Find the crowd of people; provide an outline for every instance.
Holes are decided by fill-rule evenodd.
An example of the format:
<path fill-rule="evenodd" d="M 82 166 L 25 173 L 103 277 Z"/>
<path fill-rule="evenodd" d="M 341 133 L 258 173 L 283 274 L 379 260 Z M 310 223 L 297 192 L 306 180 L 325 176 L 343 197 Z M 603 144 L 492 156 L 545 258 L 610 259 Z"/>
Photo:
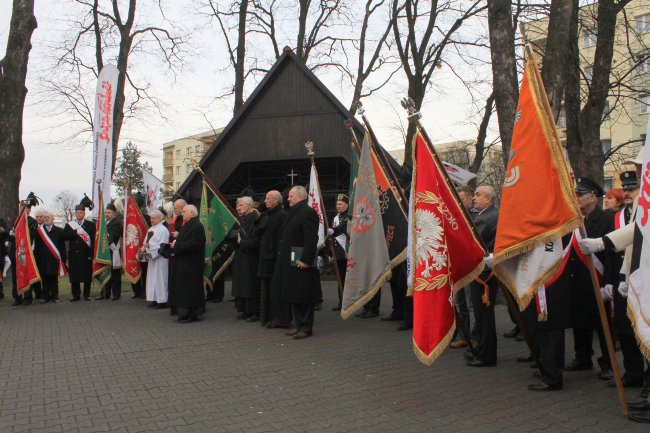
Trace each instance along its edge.
<path fill-rule="evenodd" d="M 633 205 L 639 190 L 640 161 L 636 160 L 637 171 L 626 171 L 620 177 L 622 188 L 606 191 L 591 179 L 577 178 L 575 188 L 576 200 L 584 219 L 587 238 L 583 239 L 573 232 L 563 239 L 566 259 L 557 277 L 546 288 L 547 319 L 540 321 L 535 301 L 522 313 L 509 309 L 515 327 L 503 337 L 520 338 L 525 329 L 533 344 L 529 355 L 520 357 L 517 361 L 532 363 L 537 356 L 541 370 L 537 382 L 528 386 L 530 391 L 552 391 L 564 389 L 564 372 L 594 369 L 593 334 L 598 336 L 600 355 L 596 360 L 599 370 L 597 377 L 614 386 L 610 361 L 585 256 L 593 253 L 601 284 L 601 295 L 606 304 L 614 337 L 623 355 L 623 386 L 641 388 L 641 399 L 630 404 L 638 421 L 650 422 L 650 404 L 647 399 L 650 388 L 650 372 L 635 340 L 633 328 L 626 313 L 628 284 L 625 272 L 625 246 L 612 233 L 630 223 L 634 214 Z M 262 208 L 249 196 L 238 197 L 236 207 L 240 223 L 236 231 L 229 236 L 235 250 L 232 265 L 232 293 L 237 319 L 257 323 L 270 329 L 279 328 L 295 340 L 312 336 L 315 311 L 320 310 L 322 301 L 321 280 L 318 267 L 318 214 L 308 205 L 306 188 L 294 185 L 285 201 L 280 191 L 267 191 Z M 151 307 L 170 309 L 182 324 L 199 320 L 205 310 L 206 301 L 222 302 L 224 295 L 223 276 L 213 285 L 206 285 L 203 275 L 206 236 L 195 206 L 180 199 L 173 202 L 173 213 L 168 217 L 163 209 L 151 212 L 147 217 L 150 226 L 139 254 L 143 262 L 142 283 L 132 284 L 133 297 L 145 296 Z M 38 209 L 28 218 L 34 254 L 42 280 L 20 295 L 13 289 L 15 305 L 29 305 L 35 297 L 44 302 L 58 302 L 58 282 L 62 264 L 67 262 L 73 302 L 90 299 L 95 224 L 85 219 L 85 205 L 78 205 L 74 217 L 63 229 L 54 226 L 52 213 Z M 465 348 L 466 364 L 471 367 L 490 367 L 497 364 L 497 340 L 495 312 L 499 282 L 491 272 L 491 255 L 486 258 L 487 267 L 476 280 L 456 294 L 457 332 L 449 347 L 456 349 Z M 499 213 L 496 206 L 497 196 L 493 187 L 483 185 L 474 190 L 466 186 L 458 188 L 458 196 L 467 210 L 489 254 L 493 250 Z M 347 227 L 349 199 L 341 193 L 336 200 L 337 213 L 327 233 L 339 287 L 343 288 L 346 274 Z M 121 278 L 119 252 L 122 230 L 115 205 L 108 204 L 105 211 L 107 232 L 113 263 L 110 279 L 95 300 L 121 298 Z M 391 281 L 392 313 L 381 320 L 400 320 L 399 330 L 412 329 L 412 304 L 406 294 L 406 274 L 404 265 L 394 267 Z M 357 316 L 366 319 L 378 317 L 380 297 L 378 293 Z M 4 254 L 15 255 L 9 229 L 2 220 L 0 231 Z M 573 331 L 572 361 L 565 367 L 565 329 Z M 339 290 L 339 304 L 332 307 L 333 312 L 341 309 L 341 295 Z M 29 212 L 29 204 L 23 202 L 21 211 Z"/>

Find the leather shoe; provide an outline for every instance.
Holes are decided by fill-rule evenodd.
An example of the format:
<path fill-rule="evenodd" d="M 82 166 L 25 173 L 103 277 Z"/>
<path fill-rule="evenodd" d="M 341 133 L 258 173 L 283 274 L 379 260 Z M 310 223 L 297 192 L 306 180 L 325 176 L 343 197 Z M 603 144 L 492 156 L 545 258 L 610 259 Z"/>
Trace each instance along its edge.
<path fill-rule="evenodd" d="M 364 319 L 373 318 L 379 316 L 379 313 L 374 311 L 368 310 L 361 315 L 361 318 Z"/>
<path fill-rule="evenodd" d="M 511 330 L 509 331 L 504 333 L 503 336 L 505 338 L 515 338 L 520 332 L 519 328 L 516 326 Z"/>
<path fill-rule="evenodd" d="M 92 299 L 97 300 L 102 300 L 106 299 L 105 297 L 100 295 L 101 296 L 98 296 Z"/>
<path fill-rule="evenodd" d="M 640 380 L 629 380 L 626 378 L 622 378 L 622 383 L 623 387 L 628 388 L 638 387 L 642 387 L 644 383 L 642 379 Z M 616 384 L 614 380 L 613 380 L 607 383 L 607 387 L 615 388 Z"/>
<path fill-rule="evenodd" d="M 248 318 L 248 315 L 245 313 L 238 313 L 236 317 L 237 320 L 244 320 Z"/>
<path fill-rule="evenodd" d="M 521 363 L 526 363 L 533 362 L 534 358 L 530 355 L 529 355 L 525 357 L 518 357 L 516 358 L 516 362 Z"/>
<path fill-rule="evenodd" d="M 633 421 L 643 423 L 650 423 L 650 409 L 646 410 L 633 410 L 629 412 L 628 418 Z"/>
<path fill-rule="evenodd" d="M 462 348 L 467 346 L 467 344 L 464 340 L 460 339 L 458 339 L 453 341 L 452 341 L 449 346 L 452 348 Z"/>
<path fill-rule="evenodd" d="M 69 300 L 71 301 L 69 302 L 76 302 L 80 301 L 80 298 L 73 298 Z"/>
<path fill-rule="evenodd" d="M 198 318 L 196 317 L 191 317 L 188 316 L 178 319 L 178 322 L 181 323 L 189 323 L 193 322 L 198 321 Z"/>
<path fill-rule="evenodd" d="M 403 317 L 393 314 L 388 315 L 390 316 L 382 317 L 381 320 L 384 321 L 398 321 L 403 320 Z"/>
<path fill-rule="evenodd" d="M 293 336 L 292 337 L 298 333 L 298 330 L 296 329 L 289 329 L 286 333 L 285 331 L 285 335 L 289 336 Z"/>
<path fill-rule="evenodd" d="M 45 304 L 49 302 L 51 301 L 48 299 L 44 299 L 39 303 L 44 304 Z"/>
<path fill-rule="evenodd" d="M 273 322 L 269 322 L 266 326 L 267 329 L 283 328 L 287 329 L 290 328 L 290 325 L 285 325 L 275 322 L 271 321 Z"/>
<path fill-rule="evenodd" d="M 244 320 L 250 323 L 259 321 L 259 316 L 255 315 L 253 315 Z"/>
<path fill-rule="evenodd" d="M 135 293 L 129 297 L 131 298 L 129 299 L 136 299 L 140 297 L 140 295 L 139 294 L 135 294 Z"/>
<path fill-rule="evenodd" d="M 89 297 L 84 297 L 84 299 L 83 297 L 84 301 L 89 301 L 92 299 Z"/>
<path fill-rule="evenodd" d="M 463 353 L 463 357 L 467 360 L 471 360 L 475 359 L 474 355 L 471 351 L 467 350 Z"/>
<path fill-rule="evenodd" d="M 519 334 L 515 336 L 515 340 L 518 342 L 522 342 L 525 341 L 524 335 L 520 333 L 521 334 Z"/>
<path fill-rule="evenodd" d="M 167 303 L 157 303 L 155 307 L 157 309 L 164 309 L 168 308 L 168 307 Z"/>
<path fill-rule="evenodd" d="M 628 409 L 637 411 L 642 410 L 650 410 L 650 401 L 646 400 L 642 399 L 644 400 L 640 400 L 628 403 Z"/>
<path fill-rule="evenodd" d="M 613 375 L 611 369 L 607 368 L 608 369 L 601 369 L 601 370 L 598 375 L 598 379 L 602 380 L 606 380 L 608 381 L 613 379 Z"/>
<path fill-rule="evenodd" d="M 331 308 L 331 311 L 340 311 L 342 309 L 341 305 L 337 305 L 337 306 Z"/>
<path fill-rule="evenodd" d="M 119 296 L 115 296 L 111 298 L 112 301 L 116 301 L 121 299 L 120 298 Z"/>
<path fill-rule="evenodd" d="M 302 331 L 298 331 L 293 335 L 293 339 L 302 339 L 306 338 L 310 336 L 311 335 L 307 333 Z"/>
<path fill-rule="evenodd" d="M 496 363 L 487 363 L 477 359 L 471 359 L 466 362 L 467 367 L 468 366 L 475 367 L 491 367 L 496 365 Z"/>
<path fill-rule="evenodd" d="M 593 369 L 593 363 L 589 360 L 584 360 L 574 359 L 571 363 L 571 364 L 564 369 L 567 371 L 580 371 L 589 370 Z"/>
<path fill-rule="evenodd" d="M 529 384 L 527 388 L 530 391 L 549 391 L 562 390 L 563 388 L 563 384 L 555 384 L 553 385 L 547 384 L 543 382 L 533 384 Z"/>
<path fill-rule="evenodd" d="M 400 331 L 405 331 L 413 329 L 413 325 L 411 324 L 406 323 L 402 322 L 398 327 L 397 330 Z"/>

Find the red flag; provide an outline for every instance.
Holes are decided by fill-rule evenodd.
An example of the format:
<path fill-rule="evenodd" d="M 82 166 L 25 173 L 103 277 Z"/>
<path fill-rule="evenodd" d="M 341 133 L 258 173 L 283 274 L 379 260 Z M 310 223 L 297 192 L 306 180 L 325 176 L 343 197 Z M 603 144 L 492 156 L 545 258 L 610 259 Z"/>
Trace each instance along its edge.
<path fill-rule="evenodd" d="M 23 212 L 19 220 L 15 230 L 15 253 L 16 273 L 17 293 L 21 294 L 28 290 L 30 285 L 41 280 L 41 278 L 36 265 L 34 256 L 31 247 L 32 243 L 27 222 L 27 214 Z"/>
<path fill-rule="evenodd" d="M 478 276 L 484 267 L 484 251 L 479 240 L 475 236 L 461 204 L 458 200 L 444 169 L 435 155 L 433 148 L 420 130 L 414 139 L 412 188 L 409 210 L 409 245 L 408 249 L 409 269 L 409 284 L 412 291 L 414 308 L 413 334 L 414 350 L 419 360 L 430 366 L 448 345 L 454 333 L 455 325 L 453 294 Z"/>
<path fill-rule="evenodd" d="M 136 254 L 144 242 L 147 230 L 147 225 L 133 197 L 128 194 L 125 200 L 124 213 L 123 233 L 122 240 L 122 263 L 124 270 L 124 274 L 131 283 L 135 283 L 140 279 L 141 273 L 141 268 L 140 261 L 137 259 Z"/>

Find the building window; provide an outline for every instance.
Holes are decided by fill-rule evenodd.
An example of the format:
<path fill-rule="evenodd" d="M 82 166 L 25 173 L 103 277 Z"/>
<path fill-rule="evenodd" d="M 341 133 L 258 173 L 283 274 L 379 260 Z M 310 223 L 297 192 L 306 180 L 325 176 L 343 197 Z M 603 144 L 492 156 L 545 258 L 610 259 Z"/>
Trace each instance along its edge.
<path fill-rule="evenodd" d="M 186 150 L 186 155 L 190 155 L 191 151 L 191 148 L 188 147 Z"/>
<path fill-rule="evenodd" d="M 196 145 L 195 148 L 195 152 L 198 154 L 202 153 L 201 152 L 201 145 Z"/>
<path fill-rule="evenodd" d="M 180 150 L 176 150 L 176 157 L 179 158 L 181 157 L 181 150 L 179 149 Z"/>
<path fill-rule="evenodd" d="M 605 191 L 606 191 L 614 187 L 614 178 L 610 176 L 606 176 L 604 180 L 604 184 L 603 186 Z"/>
<path fill-rule="evenodd" d="M 181 168 L 180 166 L 176 166 L 176 174 L 180 174 Z"/>
<path fill-rule="evenodd" d="M 585 78 L 588 83 L 591 83 L 593 75 L 593 67 L 591 66 L 587 67 L 586 67 L 584 72 Z"/>
<path fill-rule="evenodd" d="M 601 139 L 601 143 L 602 149 L 604 154 L 607 154 L 611 149 L 611 139 Z"/>
<path fill-rule="evenodd" d="M 186 171 L 188 174 L 191 173 L 192 169 L 192 165 L 190 164 L 186 164 Z"/>
<path fill-rule="evenodd" d="M 178 190 L 180 187 L 180 182 L 176 182 L 176 189 Z"/>
<path fill-rule="evenodd" d="M 639 62 L 638 69 L 639 73 L 642 74 L 649 73 L 650 71 L 650 53 L 647 53 L 637 58 L 637 62 Z"/>
<path fill-rule="evenodd" d="M 640 97 L 640 108 L 639 110 L 640 114 L 646 114 L 649 112 L 650 100 L 650 95 L 644 95 Z"/>
<path fill-rule="evenodd" d="M 596 31 L 595 29 L 588 29 L 583 32 L 583 40 L 584 46 L 585 48 L 592 47 L 596 45 L 597 38 Z"/>
<path fill-rule="evenodd" d="M 602 121 L 609 120 L 610 116 L 611 110 L 609 103 L 609 101 L 606 101 L 605 104 L 602 116 Z"/>
<path fill-rule="evenodd" d="M 556 126 L 559 128 L 566 128 L 566 114 L 564 110 L 565 109 L 561 109 L 559 113 Z"/>
<path fill-rule="evenodd" d="M 636 19 L 636 29 L 637 33 L 641 34 L 645 33 L 650 32 L 650 14 L 646 14 L 644 15 L 638 16 Z"/>

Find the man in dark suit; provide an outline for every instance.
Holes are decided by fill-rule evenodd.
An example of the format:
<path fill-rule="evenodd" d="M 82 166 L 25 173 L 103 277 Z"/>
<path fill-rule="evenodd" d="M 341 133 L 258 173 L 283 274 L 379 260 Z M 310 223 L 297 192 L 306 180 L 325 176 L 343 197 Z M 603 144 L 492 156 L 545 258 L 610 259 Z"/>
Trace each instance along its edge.
<path fill-rule="evenodd" d="M 471 294 L 471 300 L 474 310 L 478 340 L 476 347 L 476 356 L 467 360 L 467 366 L 478 367 L 495 366 L 497 359 L 497 344 L 494 306 L 496 299 L 497 281 L 488 266 L 470 286 Z M 474 223 L 488 253 L 492 253 L 495 241 L 498 216 L 498 211 L 495 206 L 496 194 L 493 188 L 489 186 L 481 186 L 476 189 L 473 200 L 474 208 L 478 211 L 474 214 Z"/>
<path fill-rule="evenodd" d="M 182 209 L 183 224 L 174 241 L 171 245 L 173 250 L 173 257 L 171 268 L 170 286 L 168 303 L 171 307 L 176 308 L 179 323 L 186 323 L 197 321 L 199 312 L 203 310 L 205 305 L 205 296 L 203 286 L 203 270 L 206 239 L 204 227 L 198 219 L 198 211 L 194 205 L 187 205 Z"/>
<path fill-rule="evenodd" d="M 85 219 L 85 206 L 81 204 L 76 206 L 75 211 L 75 218 L 66 225 L 64 229 L 65 237 L 69 242 L 68 260 L 69 274 L 72 296 L 71 302 L 75 302 L 81 300 L 81 285 L 83 282 L 83 299 L 89 302 L 91 288 L 93 263 L 94 243 L 96 229 L 94 224 L 90 221 Z"/>
<path fill-rule="evenodd" d="M 271 293 L 271 281 L 277 256 L 277 249 L 280 241 L 281 229 L 287 216 L 282 206 L 282 196 L 279 191 L 273 190 L 267 193 L 264 201 L 266 210 L 257 221 L 256 232 L 260 236 L 258 270 L 258 275 L 261 280 L 260 307 L 260 322 L 268 328 L 283 327 L 289 327 L 291 320 L 290 306 L 281 301 L 281 293 Z"/>
<path fill-rule="evenodd" d="M 321 292 L 320 277 L 318 270 L 315 264 L 317 252 L 318 234 L 318 214 L 307 204 L 307 193 L 305 188 L 301 186 L 295 186 L 290 190 L 288 200 L 290 208 L 283 226 L 272 281 L 273 290 L 280 290 L 284 301 L 291 304 L 295 327 L 285 334 L 296 339 L 303 339 L 312 335 L 314 316 L 314 306 L 318 299 Z"/>
<path fill-rule="evenodd" d="M 43 293 L 43 299 L 42 303 L 54 302 L 58 302 L 58 278 L 64 275 L 65 264 L 66 260 L 65 238 L 65 234 L 63 230 L 53 224 L 54 218 L 52 213 L 46 212 L 44 216 L 44 224 L 38 227 L 34 242 L 34 254 L 41 278 Z"/>
<path fill-rule="evenodd" d="M 117 212 L 114 204 L 110 203 L 106 206 L 105 212 L 106 226 L 109 246 L 111 253 L 112 260 L 111 277 L 99 296 L 94 299 L 97 300 L 107 299 L 113 295 L 111 299 L 115 301 L 120 299 L 121 295 L 121 270 L 120 247 L 120 242 L 123 230 L 122 222 L 116 219 Z"/>
<path fill-rule="evenodd" d="M 604 335 L 589 271 L 583 261 L 579 250 L 574 248 L 571 252 L 568 264 L 570 268 L 570 280 L 575 357 L 565 371 L 588 370 L 593 368 L 592 357 L 594 353 L 592 348 L 593 330 L 597 331 L 599 337 L 602 355 L 598 360 L 601 370 L 599 377 L 604 380 L 608 380 L 612 378 L 611 368 Z M 598 205 L 598 198 L 603 196 L 604 192 L 596 182 L 580 176 L 576 183 L 575 191 L 579 207 L 584 219 L 584 224 L 588 238 L 602 237 L 614 229 L 614 214 L 602 210 Z M 609 251 L 603 251 L 594 255 L 594 263 L 597 270 L 603 275 L 603 268 L 613 265 L 613 254 Z M 603 280 L 603 285 L 608 282 Z"/>

